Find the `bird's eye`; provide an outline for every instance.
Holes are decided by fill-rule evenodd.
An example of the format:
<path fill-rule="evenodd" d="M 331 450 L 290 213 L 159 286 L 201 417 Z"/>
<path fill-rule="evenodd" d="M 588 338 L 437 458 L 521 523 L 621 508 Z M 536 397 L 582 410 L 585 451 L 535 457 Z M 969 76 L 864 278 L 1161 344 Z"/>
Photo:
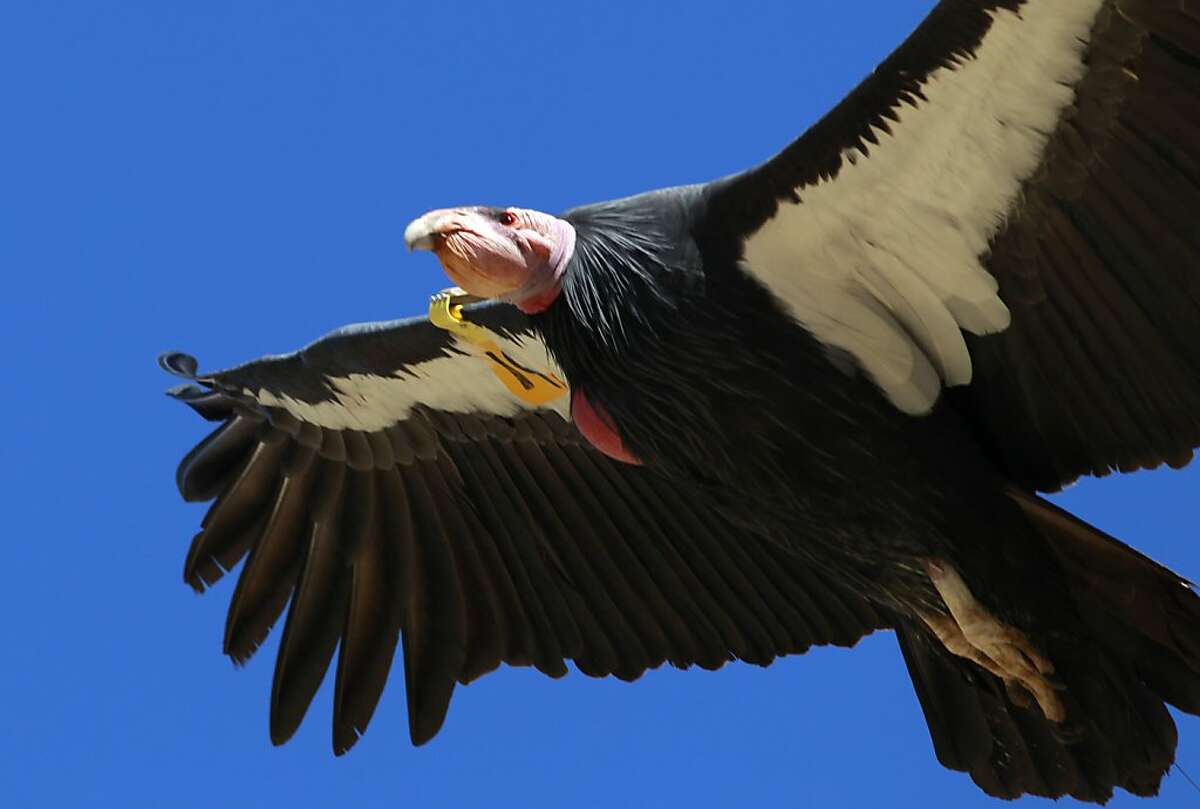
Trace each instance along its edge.
<path fill-rule="evenodd" d="M 504 211 L 499 216 L 499 223 L 506 226 L 510 226 L 516 223 L 517 219 L 516 215 L 509 211 Z"/>

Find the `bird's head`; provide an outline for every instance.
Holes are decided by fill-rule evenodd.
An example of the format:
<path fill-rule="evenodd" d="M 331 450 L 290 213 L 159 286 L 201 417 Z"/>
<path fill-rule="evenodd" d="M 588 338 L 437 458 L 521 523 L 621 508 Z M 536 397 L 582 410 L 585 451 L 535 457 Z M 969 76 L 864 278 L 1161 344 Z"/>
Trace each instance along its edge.
<path fill-rule="evenodd" d="M 408 249 L 428 249 L 434 253 L 453 282 L 473 295 L 509 301 L 527 312 L 543 311 L 558 295 L 562 275 L 574 252 L 575 230 L 569 222 L 551 215 L 529 209 L 477 206 L 442 209 L 428 212 L 408 225 L 404 235 Z"/>

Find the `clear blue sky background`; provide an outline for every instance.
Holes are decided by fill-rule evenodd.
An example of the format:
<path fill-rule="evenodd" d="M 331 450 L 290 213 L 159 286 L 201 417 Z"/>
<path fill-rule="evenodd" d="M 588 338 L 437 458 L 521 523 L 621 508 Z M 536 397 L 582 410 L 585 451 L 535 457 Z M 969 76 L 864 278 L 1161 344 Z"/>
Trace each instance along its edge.
<path fill-rule="evenodd" d="M 274 750 L 267 739 L 267 702 L 276 637 L 240 672 L 219 654 L 223 617 L 232 581 L 199 599 L 180 581 L 184 552 L 203 511 L 177 500 L 173 466 L 205 429 L 191 412 L 160 395 L 170 382 L 152 362 L 160 349 L 187 348 L 208 368 L 291 349 L 342 323 L 415 314 L 444 282 L 430 257 L 404 254 L 403 224 L 428 208 L 463 202 L 515 203 L 549 210 L 740 170 L 781 147 L 864 76 L 922 17 L 932 0 L 693 3 L 436 2 L 92 2 L 7 0 L 0 11 L 0 316 L 4 578 L 0 588 L 0 804 L 7 806 L 654 806 L 978 806 L 989 802 L 964 777 L 939 768 L 892 636 L 871 637 L 854 650 L 820 650 L 764 670 L 735 664 L 718 673 L 659 671 L 633 686 L 574 675 L 555 683 L 526 670 L 504 670 L 458 692 L 442 735 L 422 750 L 409 747 L 400 678 L 394 675 L 369 733 L 348 757 L 330 754 L 330 682 L 292 743 Z M 1060 501 L 1186 574 L 1200 576 L 1195 530 L 1197 470 L 1085 482 Z M 1200 775 L 1200 721 L 1184 718 L 1180 761 Z M 1160 806 L 1195 805 L 1200 796 L 1172 775 Z"/>

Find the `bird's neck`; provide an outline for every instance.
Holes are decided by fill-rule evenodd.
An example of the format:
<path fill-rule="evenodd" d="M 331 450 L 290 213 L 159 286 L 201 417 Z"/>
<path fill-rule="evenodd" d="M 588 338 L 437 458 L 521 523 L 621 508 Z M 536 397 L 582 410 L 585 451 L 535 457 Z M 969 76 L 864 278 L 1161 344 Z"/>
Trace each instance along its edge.
<path fill-rule="evenodd" d="M 554 246 L 547 260 L 531 274 L 529 282 L 504 298 L 529 315 L 545 311 L 558 299 L 562 289 L 562 279 L 575 254 L 577 239 L 575 228 L 568 222 L 555 217 L 550 224 L 553 231 L 552 241 Z"/>

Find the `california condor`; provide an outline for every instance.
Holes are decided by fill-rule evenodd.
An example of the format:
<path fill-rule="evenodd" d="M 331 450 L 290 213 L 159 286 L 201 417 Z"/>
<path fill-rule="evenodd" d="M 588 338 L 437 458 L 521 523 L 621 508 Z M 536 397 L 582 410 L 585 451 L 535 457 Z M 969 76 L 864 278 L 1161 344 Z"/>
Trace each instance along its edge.
<path fill-rule="evenodd" d="M 850 645 L 875 629 L 895 630 L 942 765 L 967 772 L 986 793 L 1106 800 L 1116 787 L 1152 796 L 1173 760 L 1177 735 L 1165 705 L 1200 714 L 1200 602 L 1184 579 L 1039 497 L 1082 476 L 1188 463 L 1200 437 L 1200 9 L 1191 0 L 943 0 L 897 51 L 830 113 L 771 160 L 732 177 L 549 214 L 517 207 L 458 207 L 430 211 L 406 228 L 409 247 L 433 250 L 460 291 L 435 297 L 428 317 L 344 328 L 297 352 L 205 374 L 187 354 L 164 354 L 161 365 L 191 382 L 171 392 L 218 426 L 178 467 L 184 499 L 213 502 L 185 560 L 185 581 L 202 591 L 244 559 L 228 615 L 224 650 L 238 662 L 252 655 L 287 606 L 271 699 L 271 740 L 280 744 L 294 733 L 337 651 L 333 744 L 340 755 L 366 730 L 401 640 L 412 741 L 421 745 L 440 730 L 454 688 L 508 662 L 562 677 L 569 659 L 585 674 L 633 679 L 661 663 L 714 669 L 733 659 L 763 664 L 818 644 Z"/>

